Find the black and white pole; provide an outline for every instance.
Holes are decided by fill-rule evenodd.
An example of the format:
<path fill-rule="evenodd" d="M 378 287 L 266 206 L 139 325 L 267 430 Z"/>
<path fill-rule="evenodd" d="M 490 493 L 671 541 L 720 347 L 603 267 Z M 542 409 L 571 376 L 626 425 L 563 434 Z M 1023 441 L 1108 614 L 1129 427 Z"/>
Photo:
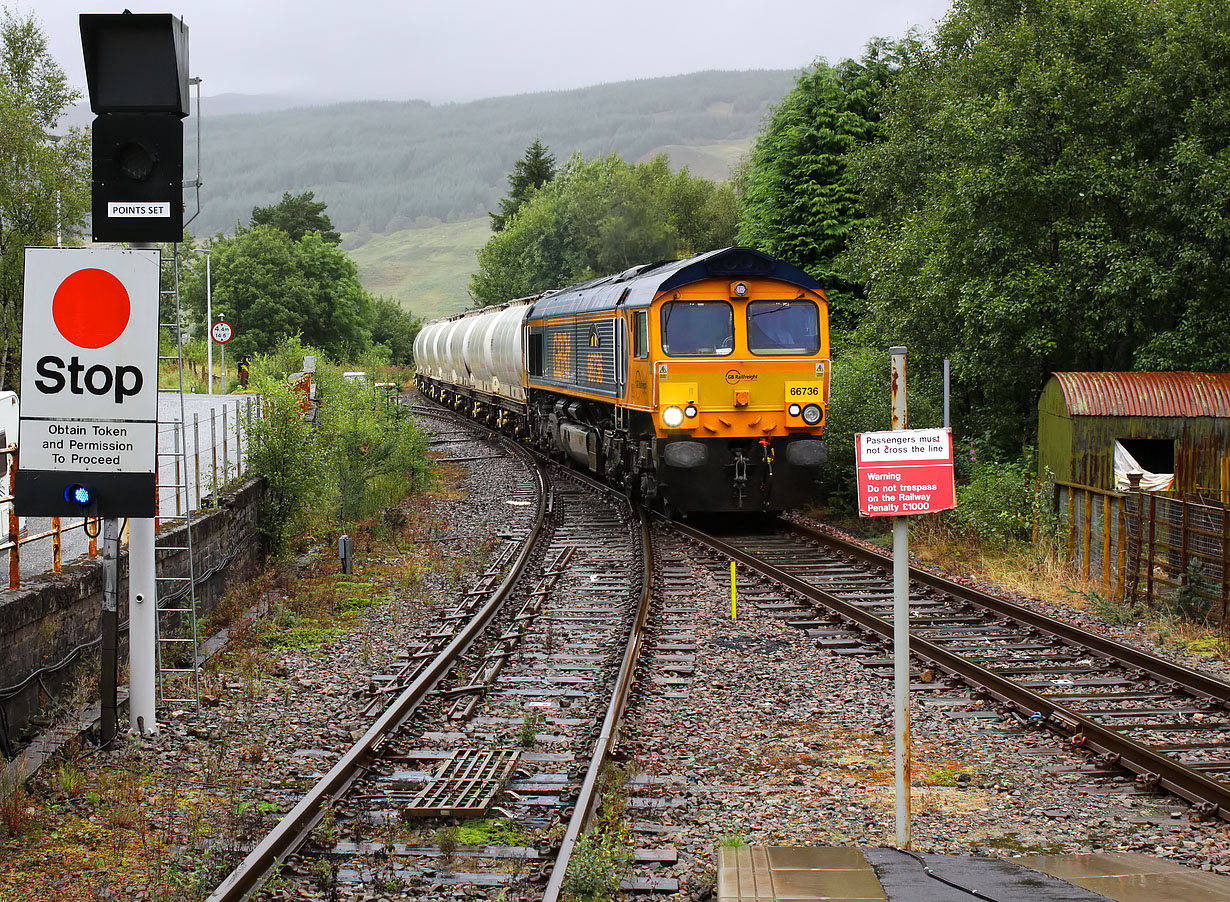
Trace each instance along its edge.
<path fill-rule="evenodd" d="M 909 689 L 910 685 L 908 546 L 908 517 L 900 515 L 894 517 L 893 535 L 894 711 L 895 782 L 896 786 L 896 843 L 899 848 L 910 849 L 910 812 L 911 802 Z M 906 391 L 906 347 L 891 347 L 890 351 L 892 366 L 892 431 L 908 429 Z"/>

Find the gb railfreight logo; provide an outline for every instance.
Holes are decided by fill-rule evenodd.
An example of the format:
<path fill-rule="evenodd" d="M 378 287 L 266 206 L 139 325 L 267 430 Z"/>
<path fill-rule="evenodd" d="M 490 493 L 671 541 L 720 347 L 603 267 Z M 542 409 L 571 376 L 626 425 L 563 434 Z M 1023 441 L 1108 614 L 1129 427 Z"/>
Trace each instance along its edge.
<path fill-rule="evenodd" d="M 156 459 L 157 377 L 157 337 L 160 255 L 154 250 L 32 248 L 27 250 L 22 350 L 20 474 L 33 472 L 76 474 L 84 485 L 92 474 L 148 474 L 151 485 Z"/>

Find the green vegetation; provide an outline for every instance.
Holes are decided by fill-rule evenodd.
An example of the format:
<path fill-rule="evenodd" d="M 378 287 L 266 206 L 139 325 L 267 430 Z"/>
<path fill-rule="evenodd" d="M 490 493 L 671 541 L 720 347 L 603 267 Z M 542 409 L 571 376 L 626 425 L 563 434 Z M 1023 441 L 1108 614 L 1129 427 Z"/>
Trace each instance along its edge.
<path fill-rule="evenodd" d="M 860 291 L 836 261 L 861 216 L 862 198 L 846 167 L 850 151 L 879 137 L 879 103 L 891 74 L 891 50 L 884 42 L 873 42 L 860 62 L 846 60 L 834 67 L 821 61 L 801 74 L 794 89 L 781 101 L 753 148 L 743 181 L 738 240 L 801 266 L 823 284 L 829 293 L 832 325 L 842 332 L 857 323 L 859 310 L 854 301 Z"/>
<path fill-rule="evenodd" d="M 327 205 L 322 201 L 316 201 L 314 192 L 307 191 L 295 196 L 286 191 L 277 204 L 266 207 L 254 207 L 251 214 L 251 224 L 271 227 L 287 233 L 292 241 L 297 241 L 310 232 L 319 232 L 326 243 L 338 245 L 342 237 L 333 228 L 331 220 L 325 212 Z"/>
<path fill-rule="evenodd" d="M 481 819 L 472 821 L 464 821 L 456 827 L 456 840 L 459 845 L 468 846 L 522 846 L 530 844 L 532 837 L 523 829 L 506 819 Z"/>
<path fill-rule="evenodd" d="M 633 858 L 631 825 L 627 822 L 628 782 L 637 769 L 633 763 L 623 766 L 608 762 L 600 776 L 601 807 L 590 832 L 578 838 L 568 865 L 563 884 L 566 895 L 575 902 L 599 902 L 613 898 L 622 879 L 631 873 Z"/>
<path fill-rule="evenodd" d="M 340 249 L 323 202 L 316 201 L 311 191 L 293 197 L 287 192 L 276 206 L 253 209 L 251 226 L 237 228 L 234 237 L 217 236 L 207 245 L 211 260 L 208 267 L 204 255 L 186 240 L 179 260 L 186 322 L 200 324 L 189 332 L 189 339 L 204 341 L 208 279 L 212 284 L 212 314 L 226 317 L 237 330 L 230 347 L 235 360 L 255 353 L 269 353 L 280 343 L 295 335 L 340 360 L 375 354 L 381 362 L 408 365 L 413 359 L 413 341 L 422 323 L 389 299 L 373 298 L 361 285 L 356 264 Z M 173 318 L 170 309 L 162 311 L 167 322 Z"/>
<path fill-rule="evenodd" d="M 974 775 L 972 767 L 950 763 L 927 773 L 924 778 L 928 784 L 938 786 L 955 786 L 961 783 L 970 781 Z"/>
<path fill-rule="evenodd" d="M 986 545 L 1003 544 L 1013 540 L 1024 542 L 1030 539 L 1035 517 L 1035 479 L 1027 460 L 996 460 L 983 454 L 974 460 L 968 480 L 958 488 L 958 507 L 946 515 L 949 525 Z"/>
<path fill-rule="evenodd" d="M 471 281 L 470 292 L 478 304 L 493 304 L 573 283 L 590 277 L 618 272 L 637 264 L 675 258 L 733 243 L 736 215 L 733 188 L 696 178 L 685 170 L 674 173 L 665 157 L 631 165 L 615 154 L 589 161 L 576 154 L 563 166 L 553 180 L 532 193 L 503 231 L 497 232 L 478 253 L 479 270 Z"/>
<path fill-rule="evenodd" d="M 66 244 L 80 243 L 81 231 L 89 209 L 90 147 L 88 136 L 78 128 L 54 139 L 51 133 L 65 111 L 81 94 L 69 88 L 65 74 L 49 54 L 44 36 L 33 14 L 19 17 L 5 7 L 0 22 L 0 336 L 0 389 L 16 389 L 19 385 L 24 257 L 26 246 L 55 245 L 58 223 Z"/>
<path fill-rule="evenodd" d="M 262 417 L 254 423 L 249 454 L 249 471 L 264 478 L 267 486 L 259 523 L 275 556 L 284 556 L 307 536 L 368 519 L 383 508 L 398 506 L 406 494 L 426 487 L 430 471 L 425 455 L 426 438 L 401 406 L 393 402 L 385 391 L 343 378 L 339 368 L 317 353 L 316 389 L 319 406 L 315 428 L 308 422 L 303 409 L 304 397 L 285 382 L 286 373 L 314 351 L 294 339 L 279 346 L 274 354 L 256 357 L 252 365 L 251 387 L 262 395 Z"/>
<path fill-rule="evenodd" d="M 538 718 L 534 713 L 527 712 L 523 716 L 523 721 L 522 725 L 519 729 L 517 737 L 519 745 L 526 748 L 532 747 L 535 743 L 537 738 Z"/>
<path fill-rule="evenodd" d="M 268 352 L 285 338 L 301 334 L 305 342 L 339 359 L 351 359 L 370 350 L 373 300 L 359 282 L 357 269 L 341 250 L 326 241 L 318 232 L 308 232 L 297 240 L 274 226 L 256 225 L 239 230 L 233 238 L 218 238 L 211 243 L 213 292 L 212 303 L 213 314 L 225 316 L 235 328 L 235 336 L 228 349 L 237 356 Z M 184 302 L 193 323 L 204 323 L 206 298 L 205 267 L 199 264 L 182 275 Z"/>
<path fill-rule="evenodd" d="M 563 882 L 564 891 L 573 902 L 602 902 L 613 899 L 622 879 L 632 871 L 632 851 L 630 846 L 621 839 L 603 834 L 591 833 L 579 837 L 574 847 Z"/>
<path fill-rule="evenodd" d="M 488 219 L 484 217 L 423 228 L 407 229 L 375 236 L 348 252 L 357 266 L 362 283 L 372 293 L 396 299 L 417 317 L 428 320 L 461 312 L 471 304 L 466 287 L 477 268 L 475 254 L 491 236 Z M 348 233 L 344 238 L 344 245 L 351 246 L 354 237 Z"/>
<path fill-rule="evenodd" d="M 1013 455 L 1033 439 L 1037 397 L 1046 374 L 1054 370 L 1230 369 L 1230 349 L 1209 324 L 1225 319 L 1222 286 L 1230 275 L 1220 214 L 1230 200 L 1227 160 L 1230 142 L 1230 6 L 1206 0 L 1043 0 L 1025 3 L 977 0 L 957 5 L 929 39 L 911 38 L 900 47 L 900 66 L 881 102 L 881 139 L 857 149 L 848 161 L 867 213 L 840 265 L 867 288 L 864 333 L 876 341 L 909 344 L 915 368 L 936 368 L 944 356 L 954 360 L 954 422 L 965 435 L 988 435 L 990 443 Z"/>
<path fill-rule="evenodd" d="M 503 231 L 517 212 L 531 196 L 554 178 L 556 170 L 554 156 L 549 153 L 537 136 L 534 141 L 527 150 L 524 157 L 516 162 L 509 176 L 509 195 L 500 200 L 500 212 L 490 214 L 492 231 L 497 232 Z"/>

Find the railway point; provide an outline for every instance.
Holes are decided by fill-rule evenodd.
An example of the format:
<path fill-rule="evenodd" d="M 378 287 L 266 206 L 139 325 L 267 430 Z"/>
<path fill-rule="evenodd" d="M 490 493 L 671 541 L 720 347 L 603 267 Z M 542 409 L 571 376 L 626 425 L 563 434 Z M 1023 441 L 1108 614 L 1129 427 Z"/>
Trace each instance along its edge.
<path fill-rule="evenodd" d="M 966 902 L 971 899 L 1025 902 L 1230 902 L 1230 879 L 1136 853 L 1104 853 L 1024 856 L 1014 859 L 915 853 L 884 847 L 821 847 L 749 846 L 719 849 L 716 900 L 720 902 L 866 902 Z"/>

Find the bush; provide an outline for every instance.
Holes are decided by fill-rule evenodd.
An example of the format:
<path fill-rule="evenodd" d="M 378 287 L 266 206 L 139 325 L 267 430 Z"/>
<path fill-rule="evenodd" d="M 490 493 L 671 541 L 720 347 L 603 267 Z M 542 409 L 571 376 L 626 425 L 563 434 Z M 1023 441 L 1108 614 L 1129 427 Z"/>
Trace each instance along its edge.
<path fill-rule="evenodd" d="M 1014 540 L 1028 541 L 1031 537 L 1034 519 L 1035 493 L 1032 469 L 1027 458 L 1005 462 L 978 458 L 973 463 L 969 482 L 957 488 L 958 508 L 945 514 L 948 525 L 992 545 Z"/>
<path fill-rule="evenodd" d="M 376 513 L 380 508 L 398 506 L 407 493 L 422 489 L 431 477 L 426 453 L 427 439 L 395 397 L 373 385 L 347 381 L 339 368 L 295 337 L 282 342 L 272 354 L 259 356 L 250 364 L 251 387 L 263 396 L 261 419 L 253 426 L 249 463 L 251 472 L 265 478 L 267 490 L 259 521 L 275 557 L 284 557 L 300 536 L 334 525 L 345 528 Z M 303 396 L 286 383 L 286 374 L 299 371 L 304 355 L 316 355 L 315 387 L 318 405 L 315 429 L 303 413 Z"/>
<path fill-rule="evenodd" d="M 262 396 L 262 415 L 253 423 L 249 448 L 249 472 L 265 479 L 265 491 L 259 515 L 259 526 L 275 558 L 282 558 L 290 551 L 296 539 L 308 531 L 320 509 L 324 466 L 327 456 L 318 439 L 318 435 L 304 416 L 301 406 L 301 398 L 288 384 L 263 377 L 253 386 Z"/>
<path fill-rule="evenodd" d="M 629 845 L 609 835 L 588 834 L 579 837 L 573 850 L 563 882 L 563 888 L 568 897 L 576 902 L 597 902 L 614 898 L 622 879 L 631 872 L 633 856 Z"/>
<path fill-rule="evenodd" d="M 336 502 L 339 521 L 346 524 L 370 517 L 383 507 L 397 505 L 407 493 L 423 488 L 427 483 L 430 471 L 426 456 L 427 438 L 392 396 L 383 390 L 343 379 L 339 371 L 329 368 L 317 373 L 320 408 L 318 422 L 319 438 L 328 450 L 331 470 L 336 480 Z"/>

